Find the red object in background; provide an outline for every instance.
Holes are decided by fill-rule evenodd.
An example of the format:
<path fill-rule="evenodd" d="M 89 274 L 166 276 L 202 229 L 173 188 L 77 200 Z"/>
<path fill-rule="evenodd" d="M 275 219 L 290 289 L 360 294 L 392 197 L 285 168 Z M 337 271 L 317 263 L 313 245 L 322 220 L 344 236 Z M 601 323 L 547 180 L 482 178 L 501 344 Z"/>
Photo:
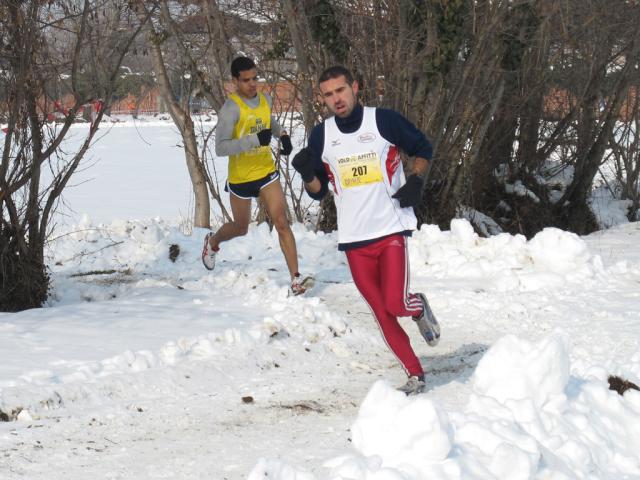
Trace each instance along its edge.
<path fill-rule="evenodd" d="M 65 116 L 68 115 L 69 111 L 67 108 L 64 108 L 59 100 L 55 100 L 54 102 L 54 106 L 55 110 L 64 114 Z"/>
<path fill-rule="evenodd" d="M 102 111 L 104 107 L 104 102 L 101 100 L 95 100 L 92 102 L 92 106 L 96 114 Z"/>

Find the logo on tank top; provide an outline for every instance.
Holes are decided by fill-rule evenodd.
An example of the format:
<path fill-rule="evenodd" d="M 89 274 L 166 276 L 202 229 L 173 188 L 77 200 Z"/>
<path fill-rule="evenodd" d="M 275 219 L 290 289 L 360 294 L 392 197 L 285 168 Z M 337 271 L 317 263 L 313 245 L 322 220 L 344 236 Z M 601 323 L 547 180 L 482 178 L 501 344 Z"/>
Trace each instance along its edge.
<path fill-rule="evenodd" d="M 255 119 L 255 124 L 250 126 L 249 133 L 252 134 L 258 133 L 260 131 L 267 128 L 265 124 L 263 123 L 263 119 L 259 117 L 255 118 L 253 115 L 249 116 L 248 116 L 247 120 L 250 121 L 254 119 Z"/>
<path fill-rule="evenodd" d="M 377 137 L 375 133 L 371 132 L 367 132 L 362 134 L 357 137 L 357 141 L 360 143 L 367 143 L 375 141 Z"/>

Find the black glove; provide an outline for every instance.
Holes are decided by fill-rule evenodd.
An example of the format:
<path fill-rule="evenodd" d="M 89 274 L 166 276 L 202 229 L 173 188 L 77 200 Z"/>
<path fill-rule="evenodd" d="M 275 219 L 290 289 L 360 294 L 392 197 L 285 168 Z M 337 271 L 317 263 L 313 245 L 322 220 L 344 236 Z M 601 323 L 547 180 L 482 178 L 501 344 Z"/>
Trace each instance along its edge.
<path fill-rule="evenodd" d="M 287 156 L 291 153 L 293 149 L 291 141 L 290 136 L 285 134 L 280 137 L 281 144 L 282 148 L 280 150 L 280 154 L 283 155 Z"/>
<path fill-rule="evenodd" d="M 293 159 L 291 163 L 295 170 L 299 172 L 303 181 L 307 183 L 311 182 L 315 176 L 314 166 L 313 155 L 311 151 L 308 147 L 305 147 L 296 154 Z"/>
<path fill-rule="evenodd" d="M 412 174 L 407 179 L 405 184 L 397 190 L 397 192 L 391 197 L 399 200 L 400 206 L 401 208 L 410 207 L 415 207 L 420 203 L 422 196 L 423 179 L 418 174 Z"/>
<path fill-rule="evenodd" d="M 263 129 L 256 134 L 258 138 L 259 142 L 261 146 L 267 146 L 269 145 L 272 138 L 272 133 L 271 129 Z"/>

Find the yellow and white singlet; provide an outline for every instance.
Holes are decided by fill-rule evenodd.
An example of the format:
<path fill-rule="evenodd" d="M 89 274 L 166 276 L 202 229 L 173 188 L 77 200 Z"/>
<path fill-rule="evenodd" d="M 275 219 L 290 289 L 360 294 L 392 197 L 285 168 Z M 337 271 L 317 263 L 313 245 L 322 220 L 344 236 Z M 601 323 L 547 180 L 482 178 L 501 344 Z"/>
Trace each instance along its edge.
<path fill-rule="evenodd" d="M 269 146 L 261 146 L 250 150 L 229 156 L 228 177 L 228 183 L 243 183 L 261 179 L 275 171 L 275 166 Z M 258 92 L 259 100 L 259 105 L 253 108 L 248 105 L 234 92 L 229 98 L 238 106 L 240 113 L 239 118 L 233 129 L 233 139 L 238 139 L 251 134 L 255 134 L 264 129 L 270 128 L 271 110 L 264 94 Z"/>

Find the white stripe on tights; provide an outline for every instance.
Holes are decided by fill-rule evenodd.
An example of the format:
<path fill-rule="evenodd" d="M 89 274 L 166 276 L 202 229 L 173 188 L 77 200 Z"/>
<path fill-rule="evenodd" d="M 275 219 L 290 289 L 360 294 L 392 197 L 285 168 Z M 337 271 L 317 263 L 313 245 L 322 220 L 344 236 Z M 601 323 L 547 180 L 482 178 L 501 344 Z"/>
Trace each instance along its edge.
<path fill-rule="evenodd" d="M 403 363 L 400 359 L 395 353 L 393 349 L 392 349 L 387 341 L 380 323 L 372 308 L 364 296 L 361 294 L 362 299 L 364 300 L 370 310 L 372 315 L 376 322 L 383 340 L 387 346 L 388 350 L 393 354 L 407 375 L 409 377 L 409 372 Z"/>
<path fill-rule="evenodd" d="M 409 299 L 409 294 L 410 270 L 409 266 L 408 243 L 406 237 L 403 237 L 404 251 L 405 249 L 404 264 L 405 273 L 404 284 L 404 288 L 403 292 L 404 298 L 405 309 L 410 310 L 415 309 L 415 306 L 411 304 L 416 300 Z"/>

